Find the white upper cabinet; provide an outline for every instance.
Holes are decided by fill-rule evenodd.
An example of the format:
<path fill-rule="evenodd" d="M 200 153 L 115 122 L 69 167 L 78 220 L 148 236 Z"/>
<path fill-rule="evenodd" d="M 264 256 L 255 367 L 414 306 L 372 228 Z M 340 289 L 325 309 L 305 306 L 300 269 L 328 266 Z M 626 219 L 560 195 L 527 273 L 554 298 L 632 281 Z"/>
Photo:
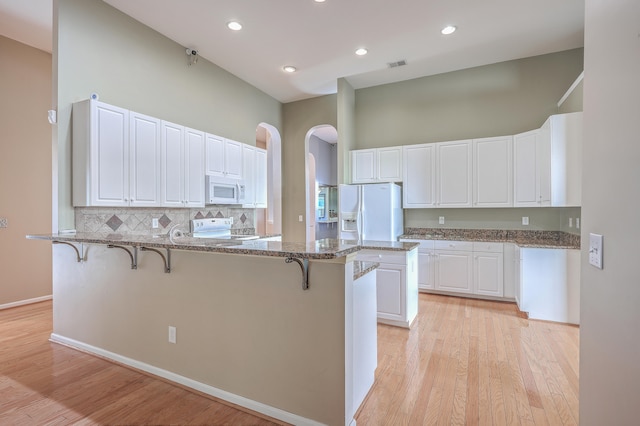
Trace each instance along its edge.
<path fill-rule="evenodd" d="M 535 207 L 550 206 L 551 201 L 550 176 L 550 152 L 549 141 L 541 137 L 540 129 L 514 135 L 514 207 Z"/>
<path fill-rule="evenodd" d="M 267 151 L 263 149 L 244 144 L 242 145 L 243 153 L 243 180 L 245 187 L 245 198 L 242 206 L 249 208 L 267 208 Z"/>
<path fill-rule="evenodd" d="M 268 164 L 267 155 L 267 151 L 258 147 L 255 150 L 255 208 L 267 208 L 268 174 L 267 170 Z"/>
<path fill-rule="evenodd" d="M 131 111 L 129 118 L 130 134 L 129 141 L 130 148 L 129 161 L 130 165 L 129 182 L 129 191 L 130 205 L 138 207 L 152 207 L 160 205 L 161 175 L 161 120 Z"/>
<path fill-rule="evenodd" d="M 402 173 L 402 146 L 397 147 L 377 148 L 351 151 L 352 177 L 352 183 L 396 182 L 401 182 L 403 178 Z"/>
<path fill-rule="evenodd" d="M 184 163 L 184 175 L 185 179 L 184 186 L 184 207 L 204 207 L 205 203 L 205 136 L 204 132 L 188 128 L 185 128 Z"/>
<path fill-rule="evenodd" d="M 421 144 L 419 145 L 408 145 L 403 147 L 403 208 L 422 208 L 435 207 L 436 203 L 436 193 L 435 189 L 436 173 L 436 144 Z"/>
<path fill-rule="evenodd" d="M 183 159 L 184 143 L 184 127 L 180 125 L 172 123 L 166 121 L 162 121 L 161 129 L 161 156 L 162 160 L 161 199 L 161 205 L 168 207 L 184 207 L 184 163 Z"/>
<path fill-rule="evenodd" d="M 161 200 L 164 207 L 203 207 L 205 203 L 204 172 L 205 136 L 204 132 L 188 128 L 169 122 L 163 121 L 161 142 L 162 166 Z"/>
<path fill-rule="evenodd" d="M 437 144 L 436 171 L 437 174 L 436 185 L 437 207 L 445 208 L 454 207 L 472 207 L 472 145 L 471 140 L 464 140 L 460 141 L 444 142 Z"/>
<path fill-rule="evenodd" d="M 73 104 L 73 206 L 155 206 L 159 204 L 160 174 L 160 133 L 159 120 L 94 100 L 87 100 Z"/>
<path fill-rule="evenodd" d="M 377 169 L 376 165 L 377 161 L 376 156 L 376 149 L 366 149 L 362 150 L 357 150 L 351 151 L 352 173 L 352 183 L 368 183 L 377 181 Z"/>
<path fill-rule="evenodd" d="M 570 206 L 581 206 L 581 198 L 582 164 L 581 166 L 583 133 L 583 112 L 575 112 L 575 113 L 552 115 L 541 128 L 541 138 L 549 140 L 550 152 L 550 166 L 551 174 L 550 178 L 551 190 L 551 205 L 555 207 Z"/>
<path fill-rule="evenodd" d="M 243 162 L 242 158 L 243 148 L 243 144 L 239 142 L 210 134 L 206 134 L 206 174 L 215 176 L 239 179 L 242 179 Z"/>
<path fill-rule="evenodd" d="M 225 138 L 207 133 L 205 137 L 206 151 L 206 175 L 224 176 L 225 168 L 224 148 Z"/>
<path fill-rule="evenodd" d="M 256 168 L 256 156 L 255 147 L 246 144 L 242 146 L 243 173 L 243 179 L 245 187 L 245 196 L 243 204 L 243 207 L 251 208 L 255 206 L 256 174 L 255 172 Z"/>
<path fill-rule="evenodd" d="M 473 139 L 473 207 L 513 207 L 513 136 L 508 136 L 500 137 Z"/>
<path fill-rule="evenodd" d="M 377 175 L 378 181 L 387 182 L 398 182 L 402 181 L 402 147 L 391 147 L 387 148 L 377 148 Z"/>

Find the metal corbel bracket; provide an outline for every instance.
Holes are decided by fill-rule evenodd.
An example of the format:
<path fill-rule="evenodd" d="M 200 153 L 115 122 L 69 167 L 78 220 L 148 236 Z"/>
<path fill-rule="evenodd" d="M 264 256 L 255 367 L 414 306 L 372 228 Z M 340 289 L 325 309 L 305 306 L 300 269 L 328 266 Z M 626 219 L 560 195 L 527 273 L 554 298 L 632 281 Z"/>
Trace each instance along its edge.
<path fill-rule="evenodd" d="M 133 253 L 127 248 L 123 246 L 110 244 L 106 246 L 108 247 L 106 248 L 117 248 L 125 251 L 129 256 L 131 260 L 131 269 L 137 269 L 137 247 L 133 246 Z"/>
<path fill-rule="evenodd" d="M 302 290 L 309 290 L 308 272 L 309 260 L 306 258 L 302 260 L 292 257 L 288 257 L 285 259 L 285 263 L 289 263 L 296 262 L 300 267 L 302 274 Z"/>
<path fill-rule="evenodd" d="M 171 260 L 170 249 L 166 248 L 167 254 L 166 258 L 159 250 L 152 248 L 145 247 L 141 247 L 142 252 L 143 251 L 150 251 L 158 254 L 163 259 L 164 265 L 164 272 L 166 273 L 170 273 L 171 271 Z"/>
<path fill-rule="evenodd" d="M 67 245 L 73 248 L 76 253 L 77 257 L 77 262 L 81 262 L 86 259 L 84 259 L 84 251 L 81 256 L 80 252 L 77 247 L 73 244 L 68 242 L 63 241 L 59 241 L 53 240 L 52 243 L 55 244 L 62 244 Z M 81 245 L 81 250 L 83 247 L 81 243 Z"/>

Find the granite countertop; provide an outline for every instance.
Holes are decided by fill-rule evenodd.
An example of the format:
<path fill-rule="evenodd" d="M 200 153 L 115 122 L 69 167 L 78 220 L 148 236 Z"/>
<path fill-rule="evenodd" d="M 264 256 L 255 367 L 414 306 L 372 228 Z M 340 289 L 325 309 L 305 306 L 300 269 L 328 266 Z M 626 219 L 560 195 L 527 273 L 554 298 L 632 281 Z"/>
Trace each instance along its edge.
<path fill-rule="evenodd" d="M 353 276 L 353 281 L 358 279 L 379 267 L 379 263 L 374 262 L 360 261 L 354 261 Z"/>
<path fill-rule="evenodd" d="M 192 251 L 263 256 L 288 257 L 316 259 L 332 259 L 339 258 L 366 248 L 374 248 L 387 250 L 408 251 L 419 245 L 415 243 L 339 240 L 335 239 L 323 239 L 308 243 L 269 241 L 259 239 L 239 240 L 195 238 L 190 236 L 183 236 L 170 238 L 166 235 L 149 235 L 85 233 L 64 233 L 60 234 L 36 235 L 27 235 L 28 239 L 94 244 L 173 249 Z"/>
<path fill-rule="evenodd" d="M 539 231 L 517 230 L 493 230 L 471 229 L 452 229 L 430 228 L 407 228 L 404 234 L 398 237 L 402 239 L 468 241 L 514 243 L 521 247 L 534 248 L 551 248 L 580 249 L 580 235 L 577 235 L 559 231 Z"/>

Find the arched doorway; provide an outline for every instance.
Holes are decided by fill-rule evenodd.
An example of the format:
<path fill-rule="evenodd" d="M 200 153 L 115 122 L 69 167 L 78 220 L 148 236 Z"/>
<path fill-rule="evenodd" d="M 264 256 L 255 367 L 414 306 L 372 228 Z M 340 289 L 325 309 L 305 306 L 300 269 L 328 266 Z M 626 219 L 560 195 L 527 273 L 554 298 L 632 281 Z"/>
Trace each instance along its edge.
<path fill-rule="evenodd" d="M 337 146 L 337 130 L 332 125 L 319 125 L 312 128 L 308 131 L 305 140 L 305 154 L 306 164 L 305 169 L 306 207 L 307 217 L 305 234 L 307 242 L 324 238 L 337 238 Z"/>
<path fill-rule="evenodd" d="M 256 209 L 256 230 L 258 234 L 282 234 L 282 173 L 281 163 L 282 159 L 281 146 L 281 136 L 277 129 L 272 125 L 265 123 L 260 123 L 256 129 L 256 147 L 267 149 L 267 209 Z"/>

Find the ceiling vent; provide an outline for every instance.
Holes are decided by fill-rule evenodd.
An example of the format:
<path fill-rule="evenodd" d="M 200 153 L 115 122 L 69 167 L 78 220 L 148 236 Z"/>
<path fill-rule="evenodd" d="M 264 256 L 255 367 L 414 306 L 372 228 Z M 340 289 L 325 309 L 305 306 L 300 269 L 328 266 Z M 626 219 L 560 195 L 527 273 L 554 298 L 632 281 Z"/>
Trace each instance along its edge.
<path fill-rule="evenodd" d="M 387 64 L 389 68 L 393 68 L 407 65 L 407 61 L 405 60 L 398 60 L 400 61 L 392 62 Z"/>

